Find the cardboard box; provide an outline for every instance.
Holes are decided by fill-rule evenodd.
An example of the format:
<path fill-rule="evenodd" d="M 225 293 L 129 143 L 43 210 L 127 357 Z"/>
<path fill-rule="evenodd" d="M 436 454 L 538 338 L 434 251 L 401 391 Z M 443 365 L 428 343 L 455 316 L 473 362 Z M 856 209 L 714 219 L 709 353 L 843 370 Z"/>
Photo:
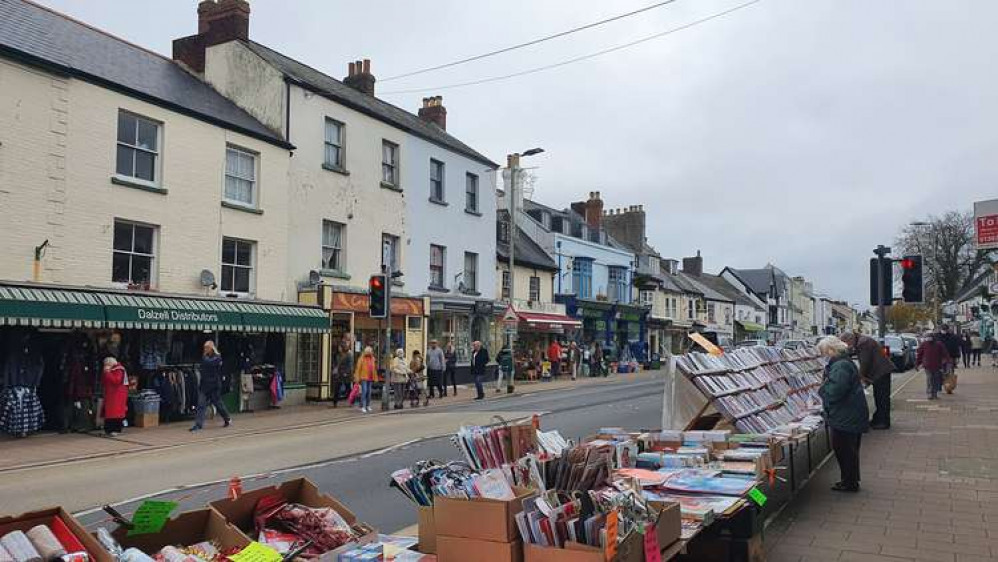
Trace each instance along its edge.
<path fill-rule="evenodd" d="M 437 535 L 437 562 L 524 562 L 523 544 L 519 541 L 509 542 L 492 541 Z"/>
<path fill-rule="evenodd" d="M 156 413 L 136 413 L 134 416 L 134 426 L 138 428 L 142 428 L 155 427 L 159 425 L 159 415 L 157 411 Z"/>
<path fill-rule="evenodd" d="M 434 554 L 437 552 L 436 547 L 436 533 L 433 506 L 420 506 L 418 509 L 418 529 L 419 551 L 426 554 Z"/>
<path fill-rule="evenodd" d="M 675 502 L 653 502 L 654 507 L 660 510 L 660 514 L 656 526 L 656 535 L 660 549 L 665 549 L 680 539 L 682 530 L 681 507 L 679 503 Z"/>
<path fill-rule="evenodd" d="M 356 542 L 348 543 L 337 549 L 323 554 L 319 560 L 336 560 L 339 553 L 347 551 L 361 544 L 366 544 L 377 540 L 377 531 L 365 523 L 358 522 L 356 515 L 345 506 L 333 498 L 321 492 L 315 484 L 306 478 L 299 478 L 282 483 L 278 486 L 271 486 L 246 492 L 235 499 L 228 498 L 210 503 L 210 507 L 218 511 L 226 520 L 251 537 L 255 535 L 253 516 L 256 506 L 260 499 L 277 494 L 289 502 L 315 508 L 327 507 L 335 509 L 360 537 Z"/>
<path fill-rule="evenodd" d="M 604 554 L 602 549 L 583 544 L 571 542 L 566 542 L 565 548 L 546 547 L 532 544 L 524 544 L 524 562 L 604 562 Z"/>
<path fill-rule="evenodd" d="M 514 517 L 523 510 L 523 500 L 537 492 L 524 488 L 513 488 L 517 498 L 507 501 L 479 498 L 469 500 L 440 497 L 435 498 L 433 512 L 435 529 L 438 536 L 438 551 L 440 536 L 474 539 L 499 542 L 511 542 L 519 538 L 519 531 Z"/>
<path fill-rule="evenodd" d="M 94 561 L 99 562 L 114 562 L 112 555 L 106 551 L 94 537 L 90 535 L 78 521 L 69 513 L 59 506 L 26 513 L 14 516 L 0 516 L 0 537 L 10 532 L 19 530 L 25 532 L 38 525 L 50 525 L 53 519 L 59 517 L 69 530 L 80 542 Z"/>
<path fill-rule="evenodd" d="M 182 513 L 167 521 L 162 530 L 158 533 L 129 536 L 127 529 L 120 527 L 111 534 L 125 549 L 134 547 L 152 556 L 165 546 L 188 546 L 208 540 L 213 541 L 223 549 L 243 549 L 251 542 L 247 536 L 234 526 L 230 524 L 215 510 L 209 508 Z"/>

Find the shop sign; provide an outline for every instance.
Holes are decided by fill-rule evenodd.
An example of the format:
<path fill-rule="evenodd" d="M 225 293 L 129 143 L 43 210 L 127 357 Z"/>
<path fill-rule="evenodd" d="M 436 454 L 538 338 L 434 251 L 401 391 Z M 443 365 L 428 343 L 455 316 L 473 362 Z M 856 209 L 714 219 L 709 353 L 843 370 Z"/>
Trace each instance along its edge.
<path fill-rule="evenodd" d="M 367 313 L 369 312 L 369 294 L 333 292 L 333 296 L 332 309 L 336 311 L 349 311 Z M 422 302 L 420 299 L 398 298 L 391 298 L 391 314 L 394 316 L 423 316 L 423 311 Z"/>
<path fill-rule="evenodd" d="M 627 312 L 619 312 L 619 319 L 624 321 L 633 322 L 638 322 L 641 320 L 641 316 L 639 313 Z"/>
<path fill-rule="evenodd" d="M 976 246 L 978 250 L 986 250 L 998 248 L 998 199 L 994 200 L 975 202 L 974 206 L 975 236 Z"/>
<path fill-rule="evenodd" d="M 160 324 L 195 324 L 212 326 L 219 325 L 242 325 L 242 319 L 239 313 L 222 311 L 202 311 L 150 308 L 107 306 L 106 311 L 108 322 L 126 322 Z"/>
<path fill-rule="evenodd" d="M 592 318 L 602 318 L 605 316 L 605 312 L 601 310 L 584 308 L 580 308 L 579 310 L 581 317 Z"/>

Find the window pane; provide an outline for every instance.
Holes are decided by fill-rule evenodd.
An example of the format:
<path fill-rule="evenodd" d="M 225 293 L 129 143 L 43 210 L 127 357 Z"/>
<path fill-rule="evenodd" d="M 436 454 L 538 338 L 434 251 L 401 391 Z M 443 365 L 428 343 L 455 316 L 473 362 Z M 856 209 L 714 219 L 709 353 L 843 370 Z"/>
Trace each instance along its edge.
<path fill-rule="evenodd" d="M 114 226 L 113 247 L 116 250 L 131 251 L 132 247 L 132 233 L 133 225 L 126 223 L 122 223 L 116 222 Z"/>
<path fill-rule="evenodd" d="M 118 111 L 118 141 L 134 145 L 136 140 L 136 118 L 128 113 Z"/>
<path fill-rule="evenodd" d="M 234 271 L 234 291 L 239 292 L 248 293 L 250 289 L 250 277 L 251 269 L 238 267 Z"/>
<path fill-rule="evenodd" d="M 339 269 L 339 257 L 340 251 L 326 246 L 322 251 L 323 256 L 322 258 L 323 262 L 322 266 L 324 269 L 337 270 Z"/>
<path fill-rule="evenodd" d="M 153 228 L 142 226 L 134 226 L 134 249 L 135 253 L 153 254 Z"/>
<path fill-rule="evenodd" d="M 222 269 L 221 290 L 227 292 L 231 292 L 233 289 L 233 266 L 223 265 Z"/>
<path fill-rule="evenodd" d="M 157 140 L 157 135 L 158 127 L 155 123 L 142 119 L 138 119 L 138 133 L 137 144 L 138 146 L 149 150 L 156 151 L 158 143 Z"/>
<path fill-rule="evenodd" d="M 154 181 L 155 156 L 151 153 L 137 150 L 135 152 L 135 172 L 134 177 L 149 181 Z"/>
<path fill-rule="evenodd" d="M 252 244 L 245 242 L 237 242 L 236 247 L 236 264 L 246 266 L 252 266 Z"/>
<path fill-rule="evenodd" d="M 127 254 L 115 252 L 113 256 L 112 269 L 112 282 L 119 283 L 125 283 L 129 282 L 130 267 L 129 266 L 129 255 Z"/>
<path fill-rule="evenodd" d="M 253 183 L 250 181 L 231 176 L 226 177 L 225 197 L 230 200 L 250 205 L 254 204 L 253 197 Z"/>
<path fill-rule="evenodd" d="M 134 171 L 133 167 L 134 165 L 133 159 L 134 149 L 129 148 L 119 144 L 117 147 L 116 166 L 116 173 L 125 176 L 132 176 Z"/>
<path fill-rule="evenodd" d="M 229 239 L 223 239 L 222 262 L 226 264 L 231 264 L 235 263 L 235 251 L 236 241 Z"/>
<path fill-rule="evenodd" d="M 131 279 L 133 283 L 143 283 L 147 284 L 151 281 L 152 258 L 143 256 L 132 256 Z"/>
<path fill-rule="evenodd" d="M 247 153 L 240 153 L 241 173 L 241 177 L 251 180 L 255 179 L 255 156 Z"/>

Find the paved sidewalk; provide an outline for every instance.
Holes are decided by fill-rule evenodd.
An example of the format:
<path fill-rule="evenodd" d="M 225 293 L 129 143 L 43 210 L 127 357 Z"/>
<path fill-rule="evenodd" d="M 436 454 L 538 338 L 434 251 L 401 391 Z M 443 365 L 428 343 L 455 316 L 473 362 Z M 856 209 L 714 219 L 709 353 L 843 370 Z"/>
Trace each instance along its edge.
<path fill-rule="evenodd" d="M 0 435 L 0 473 L 10 471 L 62 463 L 69 461 L 104 457 L 147 450 L 162 449 L 214 441 L 236 436 L 274 432 L 297 428 L 349 422 L 365 417 L 400 413 L 396 411 L 363 414 L 343 402 L 335 409 L 329 401 L 260 412 L 235 414 L 231 428 L 222 429 L 220 419 L 207 420 L 205 430 L 193 434 L 188 431 L 192 421 L 177 422 L 152 428 L 127 428 L 120 438 L 110 439 L 100 437 L 98 433 L 75 434 L 39 433 L 20 440 Z M 495 393 L 493 384 L 487 387 L 486 402 L 524 394 L 615 383 L 621 380 L 650 380 L 661 375 L 663 371 L 647 371 L 637 374 L 623 374 L 602 378 L 581 378 L 576 381 L 566 379 L 543 383 L 518 381 L 515 394 Z M 473 386 L 460 387 L 457 396 L 449 393 L 447 398 L 431 400 L 429 408 L 417 408 L 417 412 L 472 402 L 475 393 Z M 407 406 L 402 413 L 411 411 Z M 380 403 L 373 406 L 379 409 Z"/>
<path fill-rule="evenodd" d="M 829 487 L 839 479 L 838 467 L 833 457 L 767 530 L 765 541 L 769 562 L 840 561 L 899 562 L 908 561 L 957 562 L 998 561 L 998 373 L 988 368 L 958 371 L 959 383 L 954 395 L 943 395 L 937 403 L 925 399 L 924 374 L 919 373 L 894 396 L 892 428 L 888 431 L 874 431 L 864 437 L 862 445 L 862 492 L 854 495 L 831 492 Z"/>

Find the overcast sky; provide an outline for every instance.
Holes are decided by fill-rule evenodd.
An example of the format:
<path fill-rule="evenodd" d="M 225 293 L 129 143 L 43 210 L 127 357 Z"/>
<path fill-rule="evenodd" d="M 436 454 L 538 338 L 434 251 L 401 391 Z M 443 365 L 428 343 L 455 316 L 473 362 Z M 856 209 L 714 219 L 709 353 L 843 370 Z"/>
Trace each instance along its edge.
<path fill-rule="evenodd" d="M 643 204 L 648 214 L 648 239 L 663 255 L 680 258 L 701 249 L 707 269 L 760 267 L 771 261 L 789 273 L 809 277 L 819 291 L 857 303 L 868 301 L 867 261 L 877 243 L 891 244 L 900 226 L 928 213 L 972 209 L 972 201 L 998 197 L 998 107 L 998 79 L 993 58 L 998 50 L 998 3 L 991 0 L 767 0 L 712 21 L 623 51 L 530 76 L 479 86 L 442 90 L 438 86 L 510 73 L 597 51 L 691 22 L 740 4 L 746 0 L 678 0 L 670 5 L 587 32 L 452 69 L 377 84 L 378 92 L 426 87 L 426 92 L 380 96 L 414 112 L 424 95 L 443 94 L 450 132 L 500 163 L 507 153 L 541 145 L 548 152 L 523 163 L 538 166 L 535 200 L 561 208 L 597 189 L 609 208 Z M 253 0 L 250 37 L 336 77 L 345 76 L 349 59 L 371 58 L 374 75 L 386 77 L 521 42 L 655 3 L 651 0 L 358 1 L 326 0 Z M 45 4 L 168 56 L 172 39 L 196 32 L 195 0 L 41 0 Z"/>

